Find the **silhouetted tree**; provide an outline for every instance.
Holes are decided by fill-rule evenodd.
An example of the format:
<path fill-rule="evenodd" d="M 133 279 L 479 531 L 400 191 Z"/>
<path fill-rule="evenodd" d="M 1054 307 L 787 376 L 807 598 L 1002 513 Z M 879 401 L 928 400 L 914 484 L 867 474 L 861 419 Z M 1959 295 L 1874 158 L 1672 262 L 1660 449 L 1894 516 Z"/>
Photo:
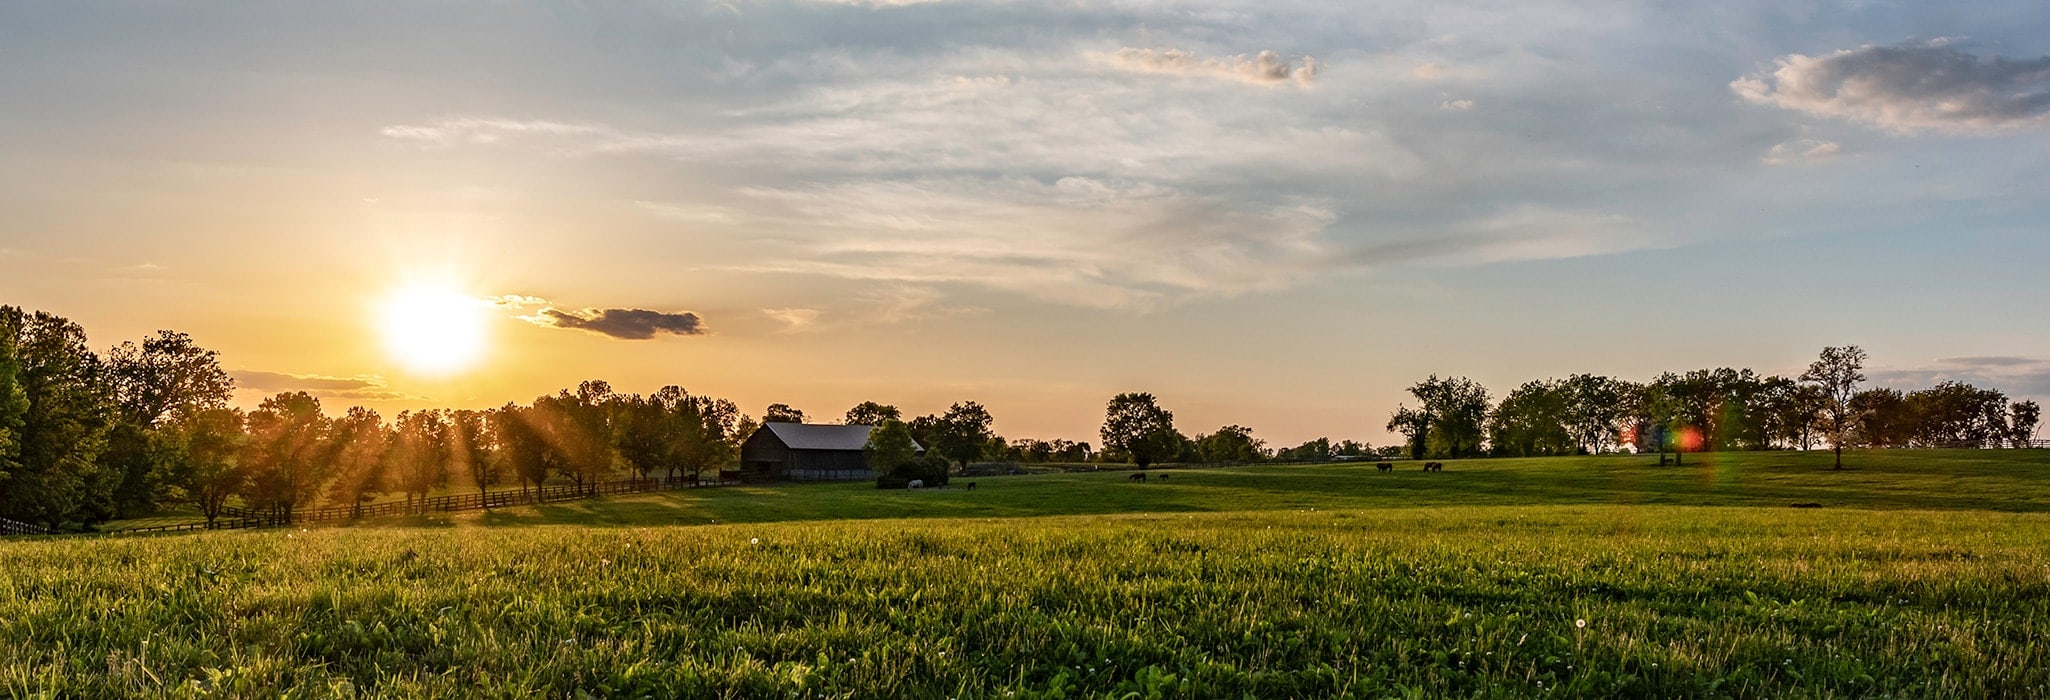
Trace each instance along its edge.
<path fill-rule="evenodd" d="M 1263 441 L 1254 437 L 1250 428 L 1237 425 L 1230 425 L 1219 428 L 1216 432 L 1206 435 L 1199 435 L 1195 440 L 1199 461 L 1211 463 L 1238 462 L 1259 462 L 1266 457 Z"/>
<path fill-rule="evenodd" d="M 1575 440 L 1568 423 L 1573 401 L 1572 390 L 1563 382 L 1552 380 L 1527 382 L 1510 393 L 1491 412 L 1486 426 L 1490 444 L 1494 454 L 1520 457 L 1570 454 L 1579 449 L 1579 442 Z"/>
<path fill-rule="evenodd" d="M 1835 455 L 1834 469 L 1842 469 L 1842 451 L 1856 424 L 1856 416 L 1850 400 L 1866 377 L 1861 370 L 1868 355 L 1860 348 L 1854 345 L 1841 347 L 1827 346 L 1799 380 L 1815 386 L 1822 392 L 1822 413 L 1825 428 L 1833 443 Z"/>
<path fill-rule="evenodd" d="M 1427 380 L 1412 386 L 1408 391 L 1422 404 L 1420 409 L 1427 417 L 1426 447 L 1429 455 L 1447 457 L 1467 457 L 1481 454 L 1485 435 L 1484 424 L 1490 409 L 1489 397 L 1484 387 L 1463 377 L 1441 379 L 1432 374 Z"/>
<path fill-rule="evenodd" d="M 2010 408 L 2009 429 L 2011 439 L 2015 448 L 2027 448 L 2032 446 L 2033 438 L 2040 421 L 2040 408 L 2036 401 L 2028 400 L 2013 403 Z"/>
<path fill-rule="evenodd" d="M 1410 408 L 1405 405 L 1399 405 L 1387 424 L 1385 429 L 1404 435 L 1408 456 L 1412 459 L 1424 459 L 1427 455 L 1429 430 L 1433 418 L 1423 410 Z"/>
<path fill-rule="evenodd" d="M 1121 393 L 1109 401 L 1106 410 L 1106 419 L 1100 430 L 1105 449 L 1120 453 L 1141 468 L 1146 468 L 1160 458 L 1177 454 L 1184 439 L 1174 426 L 1172 413 L 1158 405 L 1154 396 L 1149 393 Z"/>
<path fill-rule="evenodd" d="M 806 417 L 803 411 L 781 403 L 776 403 L 768 406 L 762 419 L 764 423 L 796 423 L 801 424 L 806 422 Z"/>
<path fill-rule="evenodd" d="M 987 410 L 976 401 L 953 403 L 945 414 L 925 423 L 925 436 L 920 441 L 929 453 L 941 456 L 965 469 L 968 463 L 980 457 L 993 440 L 999 440 L 991 430 L 993 419 Z"/>
<path fill-rule="evenodd" d="M 844 423 L 848 425 L 861 425 L 878 426 L 887 420 L 901 420 L 901 412 L 896 406 L 882 404 L 872 401 L 865 401 L 850 409 L 845 413 Z"/>

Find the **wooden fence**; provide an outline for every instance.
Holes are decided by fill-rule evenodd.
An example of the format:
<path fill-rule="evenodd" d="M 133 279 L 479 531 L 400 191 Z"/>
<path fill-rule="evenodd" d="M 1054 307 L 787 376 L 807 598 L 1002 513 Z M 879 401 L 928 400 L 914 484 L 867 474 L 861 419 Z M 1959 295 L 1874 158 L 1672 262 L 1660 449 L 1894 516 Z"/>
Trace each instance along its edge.
<path fill-rule="evenodd" d="M 0 518 L 0 536 L 11 535 L 44 535 L 50 532 L 46 527 Z"/>
<path fill-rule="evenodd" d="M 601 496 L 723 486 L 733 482 L 710 480 L 629 479 L 577 485 L 569 484 L 519 490 L 510 490 L 428 497 L 421 499 L 368 504 L 357 507 L 344 506 L 297 510 L 289 516 L 265 510 L 228 507 L 222 509 L 222 517 L 210 525 L 204 522 L 102 531 L 106 533 L 150 533 L 282 526 L 349 520 L 357 518 L 459 511 L 578 500 Z M 20 534 L 48 534 L 44 531 Z"/>

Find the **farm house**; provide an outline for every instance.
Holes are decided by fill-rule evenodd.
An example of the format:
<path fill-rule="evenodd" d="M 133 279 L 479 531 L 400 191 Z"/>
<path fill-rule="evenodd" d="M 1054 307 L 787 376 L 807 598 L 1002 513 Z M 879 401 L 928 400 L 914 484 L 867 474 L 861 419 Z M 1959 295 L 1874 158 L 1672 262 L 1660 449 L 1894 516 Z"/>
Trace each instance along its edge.
<path fill-rule="evenodd" d="M 740 449 L 741 478 L 750 482 L 777 481 L 863 480 L 877 477 L 866 465 L 863 449 L 873 428 L 865 425 L 829 425 L 786 423 L 766 423 L 743 442 Z"/>

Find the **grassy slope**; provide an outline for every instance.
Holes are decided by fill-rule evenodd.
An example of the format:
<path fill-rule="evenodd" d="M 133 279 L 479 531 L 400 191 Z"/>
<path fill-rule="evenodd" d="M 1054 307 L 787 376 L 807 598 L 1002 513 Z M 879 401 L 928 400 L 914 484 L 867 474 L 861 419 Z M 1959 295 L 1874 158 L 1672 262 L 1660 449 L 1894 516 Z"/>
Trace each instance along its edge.
<path fill-rule="evenodd" d="M 881 492 L 851 484 L 722 490 L 590 501 L 352 528 L 0 543 L 0 695 L 270 695 L 287 688 L 315 697 L 359 693 L 460 697 L 586 691 L 609 696 L 1152 696 L 1480 695 L 2043 696 L 2050 687 L 2050 532 L 2044 456 L 2004 452 L 1859 454 L 1858 470 L 1833 474 L 1813 455 L 1740 455 L 1674 470 L 1623 458 L 1454 462 L 1444 474 L 1380 473 L 1355 465 L 1176 472 L 1169 483 L 1130 484 L 1118 473 L 979 479 L 977 491 Z M 1796 500 L 1830 504 L 1821 511 L 1785 508 Z"/>
<path fill-rule="evenodd" d="M 1822 503 L 1827 507 L 2050 512 L 2050 450 L 1853 452 L 1848 470 L 1832 471 L 1827 453 L 1734 453 L 1690 456 L 1687 466 L 1661 468 L 1648 458 L 1631 456 L 1453 461 L 1443 473 L 1424 473 L 1404 462 L 1402 472 L 1378 473 L 1371 464 L 1290 465 L 1173 471 L 1171 480 L 1132 484 L 1124 472 L 1059 474 L 975 479 L 977 490 L 880 491 L 865 483 L 741 487 L 620 497 L 508 510 L 406 519 L 405 524 L 463 523 L 506 526 L 557 523 L 604 525 L 693 524 L 871 518 L 974 518 L 1162 512 L 1216 512 L 1285 509 L 1367 509 L 1457 505 L 1637 504 L 1785 507 L 1796 502 Z"/>

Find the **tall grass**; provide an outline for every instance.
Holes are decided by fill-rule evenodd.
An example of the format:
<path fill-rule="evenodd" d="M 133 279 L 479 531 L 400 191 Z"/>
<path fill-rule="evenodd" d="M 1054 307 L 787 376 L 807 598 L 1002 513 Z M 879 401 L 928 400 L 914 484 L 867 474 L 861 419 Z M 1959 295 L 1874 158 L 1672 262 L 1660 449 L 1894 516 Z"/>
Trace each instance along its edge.
<path fill-rule="evenodd" d="M 2045 697 L 2050 685 L 2050 515 L 1636 506 L 1487 507 L 987 519 L 878 520 L 673 527 L 362 528 L 0 543 L 0 695 L 15 697 L 527 696 L 688 697 L 1184 697 L 1427 696 Z"/>

